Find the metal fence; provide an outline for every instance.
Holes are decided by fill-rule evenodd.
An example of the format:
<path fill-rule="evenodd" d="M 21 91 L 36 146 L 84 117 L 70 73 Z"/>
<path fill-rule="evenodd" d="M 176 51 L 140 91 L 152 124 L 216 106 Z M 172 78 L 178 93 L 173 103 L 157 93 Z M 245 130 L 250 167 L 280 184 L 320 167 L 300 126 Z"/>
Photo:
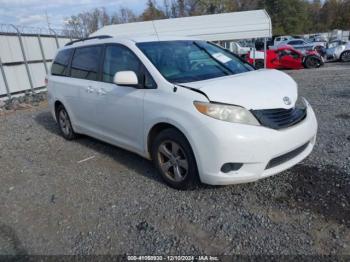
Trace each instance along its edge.
<path fill-rule="evenodd" d="M 45 77 L 50 69 L 52 61 L 58 48 L 62 47 L 68 42 L 76 38 L 68 31 L 28 27 L 21 27 L 8 24 L 0 24 L 0 98 L 6 97 L 11 98 L 11 96 L 28 91 L 33 92 L 45 88 Z"/>

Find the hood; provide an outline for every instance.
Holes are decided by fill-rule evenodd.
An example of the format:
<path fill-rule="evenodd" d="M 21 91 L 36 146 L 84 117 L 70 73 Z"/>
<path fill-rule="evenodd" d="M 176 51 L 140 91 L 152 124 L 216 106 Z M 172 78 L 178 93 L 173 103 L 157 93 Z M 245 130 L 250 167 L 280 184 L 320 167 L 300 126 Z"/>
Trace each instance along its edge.
<path fill-rule="evenodd" d="M 189 87 L 197 89 L 205 93 L 212 102 L 216 102 L 241 106 L 249 110 L 284 108 L 288 109 L 294 106 L 297 99 L 297 84 L 291 77 L 284 73 L 276 70 L 271 70 L 261 69 L 263 70 L 251 71 L 246 73 L 229 76 L 184 84 Z M 291 104 L 287 105 L 284 101 L 285 96 L 291 100 Z"/>

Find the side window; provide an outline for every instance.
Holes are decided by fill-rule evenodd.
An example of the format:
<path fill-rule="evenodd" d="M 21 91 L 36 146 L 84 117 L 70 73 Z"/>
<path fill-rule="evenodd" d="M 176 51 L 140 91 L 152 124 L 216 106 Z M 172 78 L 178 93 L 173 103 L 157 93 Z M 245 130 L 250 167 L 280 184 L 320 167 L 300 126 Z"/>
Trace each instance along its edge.
<path fill-rule="evenodd" d="M 146 69 L 144 75 L 144 84 L 145 88 L 150 89 L 158 88 L 157 87 L 157 85 L 153 78 Z"/>
<path fill-rule="evenodd" d="M 302 45 L 305 44 L 303 41 L 299 40 L 298 43 L 298 45 Z"/>
<path fill-rule="evenodd" d="M 71 77 L 89 80 L 94 80 L 94 81 L 98 80 L 98 75 L 100 58 L 102 53 L 102 46 L 93 46 L 87 47 L 77 48 L 74 54 L 71 67 Z"/>
<path fill-rule="evenodd" d="M 106 47 L 104 61 L 103 66 L 102 81 L 106 82 L 111 83 L 113 82 L 113 78 L 116 73 L 120 71 L 134 71 L 138 77 L 139 83 L 143 84 L 145 88 L 151 89 L 157 87 L 156 83 L 152 77 L 141 62 L 131 50 L 121 45 L 111 45 Z"/>
<path fill-rule="evenodd" d="M 71 56 L 73 52 L 73 49 L 66 49 L 61 51 L 57 54 L 57 55 L 52 65 L 51 69 L 51 73 L 52 75 L 61 76 L 66 76 L 70 59 Z"/>
<path fill-rule="evenodd" d="M 138 77 L 141 83 L 141 74 L 142 64 L 133 52 L 127 48 L 120 45 L 112 45 L 106 47 L 105 56 L 103 67 L 102 81 L 111 83 L 113 82 L 113 78 L 116 73 L 120 71 L 134 71 Z"/>
<path fill-rule="evenodd" d="M 304 42 L 299 40 L 297 40 L 289 42 L 290 45 L 300 45 L 304 44 Z"/>

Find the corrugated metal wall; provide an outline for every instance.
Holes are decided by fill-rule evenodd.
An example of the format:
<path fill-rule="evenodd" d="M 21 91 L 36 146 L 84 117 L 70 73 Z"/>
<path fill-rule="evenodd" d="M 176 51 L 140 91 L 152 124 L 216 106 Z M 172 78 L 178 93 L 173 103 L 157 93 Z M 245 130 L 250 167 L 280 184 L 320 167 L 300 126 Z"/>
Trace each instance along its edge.
<path fill-rule="evenodd" d="M 15 94 L 29 90 L 36 91 L 34 90 L 45 88 L 45 77 L 48 71 L 51 67 L 51 63 L 55 55 L 58 48 L 64 46 L 67 42 L 72 41 L 70 37 L 45 34 L 36 34 L 20 33 L 20 31 L 15 30 L 15 32 L 0 32 L 0 97 L 11 96 L 11 94 Z"/>

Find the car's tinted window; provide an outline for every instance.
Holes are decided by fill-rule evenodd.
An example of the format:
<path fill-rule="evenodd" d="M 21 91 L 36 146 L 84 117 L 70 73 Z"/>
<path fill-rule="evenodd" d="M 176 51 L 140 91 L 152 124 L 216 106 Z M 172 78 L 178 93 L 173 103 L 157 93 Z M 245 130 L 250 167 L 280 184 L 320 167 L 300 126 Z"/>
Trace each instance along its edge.
<path fill-rule="evenodd" d="M 139 60 L 132 51 L 125 47 L 120 45 L 112 45 L 106 47 L 104 64 L 103 67 L 103 72 L 102 79 L 104 82 L 108 82 L 113 83 L 113 78 L 116 72 L 123 71 L 133 71 L 137 74 L 140 80 L 141 64 Z"/>
<path fill-rule="evenodd" d="M 102 46 L 92 46 L 88 47 L 76 48 L 73 58 L 71 68 L 71 77 L 96 81 L 98 78 L 99 64 L 102 51 Z"/>
<path fill-rule="evenodd" d="M 140 83 L 144 83 L 145 88 L 155 88 L 156 84 L 152 77 L 144 67 L 141 62 L 131 50 L 121 45 L 111 45 L 106 47 L 105 56 L 103 67 L 102 81 L 111 83 L 113 82 L 113 78 L 116 73 L 120 71 L 134 71 L 137 75 Z"/>
<path fill-rule="evenodd" d="M 304 42 L 299 40 L 295 40 L 297 41 L 290 41 L 289 44 L 292 45 L 300 45 L 304 44 Z"/>
<path fill-rule="evenodd" d="M 52 75 L 63 76 L 65 76 L 67 72 L 68 67 L 71 55 L 73 51 L 73 49 L 65 49 L 67 50 L 63 50 L 58 53 L 52 65 L 51 70 Z"/>

